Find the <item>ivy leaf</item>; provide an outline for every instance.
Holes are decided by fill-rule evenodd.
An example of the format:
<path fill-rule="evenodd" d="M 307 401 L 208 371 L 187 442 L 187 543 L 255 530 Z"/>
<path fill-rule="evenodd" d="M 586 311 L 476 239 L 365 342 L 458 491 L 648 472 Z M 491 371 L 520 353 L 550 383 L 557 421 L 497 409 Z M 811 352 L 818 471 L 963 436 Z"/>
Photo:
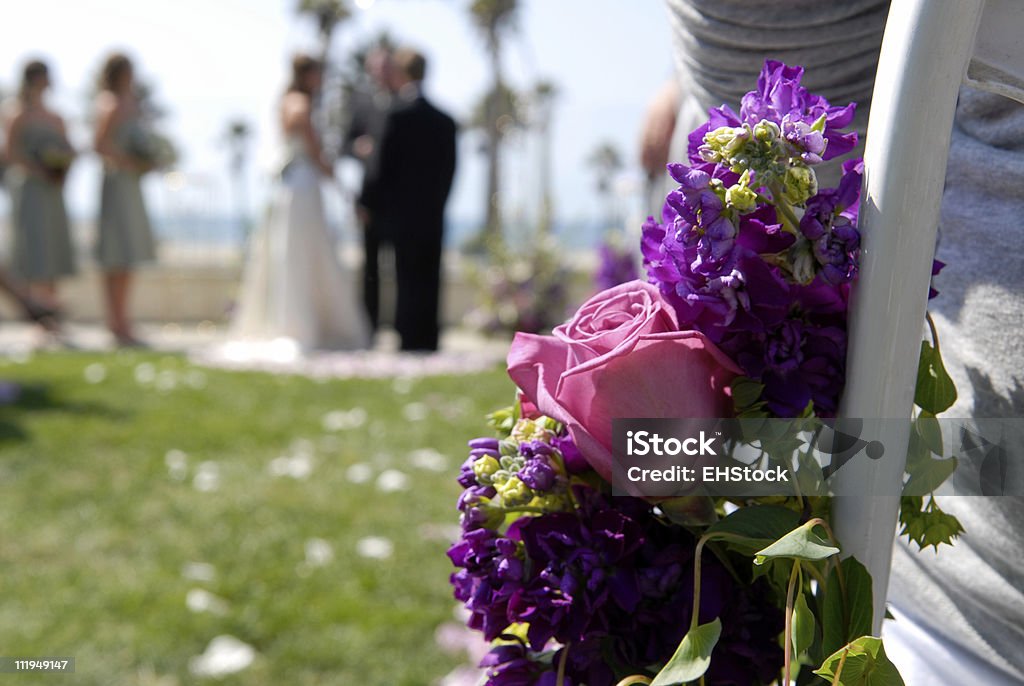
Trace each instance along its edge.
<path fill-rule="evenodd" d="M 939 544 L 952 544 L 953 540 L 964 532 L 963 526 L 956 517 L 942 511 L 934 498 L 930 498 L 927 507 L 921 508 L 923 497 L 910 495 L 902 497 L 899 518 L 903 527 L 899 535 L 905 535 L 922 549 L 932 545 L 937 552 Z"/>
<path fill-rule="evenodd" d="M 793 529 L 799 523 L 799 512 L 777 505 L 754 505 L 739 508 L 707 529 L 706 534 L 715 534 L 731 546 L 750 555 L 777 540 Z"/>
<path fill-rule="evenodd" d="M 956 470 L 959 464 L 955 457 L 940 459 L 934 459 L 930 457 L 913 463 L 908 462 L 908 470 L 910 477 L 904 486 L 903 493 L 910 495 L 924 495 L 933 492 L 947 480 Z"/>
<path fill-rule="evenodd" d="M 864 565 L 851 556 L 841 561 L 838 571 L 834 567 L 829 574 L 823 600 L 822 622 L 823 626 L 823 649 L 826 654 L 832 653 L 856 637 L 869 634 L 872 628 L 873 608 L 873 590 L 871 577 Z M 843 593 L 843 587 L 839 582 L 839 572 L 841 572 L 845 586 L 845 597 Z"/>
<path fill-rule="evenodd" d="M 721 621 L 717 618 L 711 622 L 695 627 L 684 636 L 673 656 L 652 682 L 650 686 L 680 686 L 703 676 L 711 664 L 711 654 L 721 634 Z"/>
<path fill-rule="evenodd" d="M 942 456 L 944 451 L 941 426 L 939 420 L 932 414 L 924 410 L 915 421 L 914 426 L 916 434 L 921 437 L 931 453 Z"/>
<path fill-rule="evenodd" d="M 735 378 L 731 384 L 731 395 L 735 409 L 738 411 L 754 406 L 760 399 L 764 389 L 764 385 L 748 377 L 740 376 Z"/>
<path fill-rule="evenodd" d="M 881 639 L 873 636 L 862 636 L 847 644 L 829 656 L 815 673 L 830 683 L 840 686 L 906 686 L 895 665 L 886 656 Z M 838 680 L 835 677 L 841 661 L 842 666 Z"/>
<path fill-rule="evenodd" d="M 937 415 L 952 406 L 958 397 L 955 385 L 945 369 L 939 349 L 922 340 L 914 402 L 916 405 L 933 415 Z"/>
<path fill-rule="evenodd" d="M 754 560 L 756 565 L 762 565 L 767 559 L 784 558 L 813 561 L 825 559 L 840 552 L 840 549 L 834 546 L 813 531 L 817 523 L 811 520 L 783 536 L 770 545 L 758 551 Z"/>
<path fill-rule="evenodd" d="M 794 653 L 798 655 L 808 650 L 813 644 L 816 624 L 814 616 L 809 607 L 803 592 L 798 592 L 795 602 L 792 621 L 792 637 Z"/>

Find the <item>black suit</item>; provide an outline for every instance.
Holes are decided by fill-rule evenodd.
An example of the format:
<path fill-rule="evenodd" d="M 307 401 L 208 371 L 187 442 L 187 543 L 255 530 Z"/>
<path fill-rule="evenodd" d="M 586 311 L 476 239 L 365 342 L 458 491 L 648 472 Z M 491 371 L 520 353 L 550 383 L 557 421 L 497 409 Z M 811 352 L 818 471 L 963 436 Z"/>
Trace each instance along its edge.
<path fill-rule="evenodd" d="M 361 201 L 370 212 L 383 240 L 391 240 L 395 247 L 398 288 L 395 322 L 403 350 L 436 350 L 438 346 L 441 263 L 445 205 L 451 188 L 456 162 L 456 126 L 451 117 L 437 109 L 421 95 L 411 100 L 397 99 L 386 118 L 377 157 L 369 168 Z"/>
<path fill-rule="evenodd" d="M 379 90 L 361 90 L 354 94 L 351 117 L 344 133 L 342 153 L 347 155 L 357 157 L 354 147 L 355 140 L 364 135 L 372 138 L 375 153 L 378 148 L 387 114 L 390 108 L 391 98 L 390 94 Z M 379 276 L 379 253 L 382 243 L 379 230 L 372 219 L 362 226 L 364 262 L 362 278 L 362 296 L 367 314 L 373 329 L 377 328 L 379 320 L 380 283 Z M 364 188 L 360 195 L 365 195 L 366 180 L 374 174 L 373 166 L 376 162 L 376 153 L 368 159 L 362 160 L 364 167 Z"/>

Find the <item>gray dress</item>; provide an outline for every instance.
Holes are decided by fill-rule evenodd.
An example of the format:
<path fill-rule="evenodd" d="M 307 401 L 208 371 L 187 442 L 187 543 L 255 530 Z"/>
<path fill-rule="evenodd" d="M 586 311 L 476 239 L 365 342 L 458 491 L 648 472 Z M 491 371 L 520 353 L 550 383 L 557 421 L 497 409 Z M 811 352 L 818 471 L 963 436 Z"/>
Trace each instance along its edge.
<path fill-rule="evenodd" d="M 133 171 L 105 168 L 103 176 L 96 253 L 97 262 L 105 269 L 127 269 L 155 259 L 155 243 L 141 188 L 141 175 Z M 130 119 L 120 124 L 114 135 L 114 141 L 124 154 L 129 154 L 133 139 L 142 135 L 142 129 L 137 119 Z"/>
<path fill-rule="evenodd" d="M 946 364 L 960 391 L 960 401 L 947 415 L 953 417 L 1022 417 L 1024 411 L 1024 254 L 1020 249 L 1024 211 L 1024 108 L 1000 97 L 962 90 L 953 137 L 942 212 L 939 257 L 949 265 L 937 281 L 942 295 L 932 303 Z M 901 539 L 896 543 L 889 599 L 898 620 L 885 625 L 887 647 L 910 686 L 942 684 L 1024 685 L 1024 499 L 1017 496 L 940 498 L 941 506 L 961 519 L 967 533 L 951 548 L 918 552 Z M 806 67 L 805 86 L 839 104 L 858 101 L 857 129 L 863 134 L 888 5 L 885 0 L 666 0 L 673 27 L 676 61 L 685 100 L 679 122 L 683 136 L 704 119 L 706 107 L 727 103 L 735 109 L 742 94 L 751 89 L 765 57 Z"/>
<path fill-rule="evenodd" d="M 57 182 L 27 174 L 23 169 L 15 168 L 9 172 L 13 230 L 12 267 L 19 276 L 28 281 L 47 281 L 71 275 L 75 272 L 74 251 L 70 237 L 69 222 L 64 202 L 62 185 Z M 33 123 L 25 126 L 16 144 L 21 148 L 21 154 L 31 159 L 40 159 L 46 146 L 66 146 L 62 135 L 55 129 L 44 124 Z"/>

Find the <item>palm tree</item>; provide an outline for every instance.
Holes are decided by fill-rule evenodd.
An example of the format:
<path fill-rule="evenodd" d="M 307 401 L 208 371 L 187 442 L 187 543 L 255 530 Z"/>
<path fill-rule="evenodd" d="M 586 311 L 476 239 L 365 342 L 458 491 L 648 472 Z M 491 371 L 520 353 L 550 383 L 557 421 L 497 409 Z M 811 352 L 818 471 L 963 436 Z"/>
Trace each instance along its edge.
<path fill-rule="evenodd" d="M 554 103 L 558 96 L 558 88 L 552 81 L 543 79 L 536 83 L 530 96 L 531 120 L 539 139 L 540 146 L 539 163 L 539 177 L 541 200 L 538 230 L 543 233 L 550 232 L 553 214 L 551 184 L 551 127 Z"/>
<path fill-rule="evenodd" d="M 243 239 L 247 238 L 249 227 L 245 188 L 245 171 L 248 155 L 248 144 L 252 134 L 252 130 L 248 122 L 243 119 L 239 118 L 229 121 L 225 135 L 225 140 L 228 146 L 230 155 L 229 166 L 235 198 L 235 202 L 239 225 Z"/>
<path fill-rule="evenodd" d="M 334 29 L 352 15 L 345 0 L 299 0 L 297 10 L 300 15 L 309 15 L 316 21 L 320 44 L 320 62 L 326 66 L 328 60 Z"/>
<path fill-rule="evenodd" d="M 501 111 L 509 88 L 505 85 L 501 64 L 501 53 L 502 41 L 506 33 L 514 28 L 515 13 L 518 5 L 517 0 L 472 0 L 469 7 L 472 19 L 482 34 L 489 60 L 491 76 L 491 85 L 484 99 L 483 126 L 485 137 L 484 151 L 487 159 L 486 203 L 485 236 L 495 236 L 501 233 L 500 176 L 500 154 L 503 136 L 501 117 L 509 113 Z"/>
<path fill-rule="evenodd" d="M 623 168 L 623 158 L 618 148 L 612 142 L 604 141 L 593 150 L 586 160 L 587 165 L 591 167 L 595 176 L 597 193 L 604 199 L 606 206 L 604 219 L 613 225 L 617 222 L 615 206 L 615 200 L 612 193 L 612 183 L 616 174 Z"/>

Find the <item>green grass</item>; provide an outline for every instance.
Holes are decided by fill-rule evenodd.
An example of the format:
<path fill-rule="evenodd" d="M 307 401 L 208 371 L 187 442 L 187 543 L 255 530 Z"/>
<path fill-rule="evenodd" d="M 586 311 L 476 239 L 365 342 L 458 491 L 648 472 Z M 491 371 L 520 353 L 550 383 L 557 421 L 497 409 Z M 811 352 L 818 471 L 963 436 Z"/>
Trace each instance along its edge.
<path fill-rule="evenodd" d="M 285 686 L 328 684 L 424 686 L 448 671 L 458 660 L 437 651 L 433 630 L 452 616 L 445 542 L 435 529 L 455 523 L 456 473 L 465 453 L 465 441 L 484 430 L 483 414 L 509 401 L 511 386 L 502 372 L 417 380 L 404 389 L 388 380 L 327 381 L 196 369 L 179 357 L 131 353 L 105 355 L 52 353 L 19 364 L 0 362 L 0 378 L 20 382 L 27 388 L 16 406 L 0 408 L 0 656 L 75 655 L 76 675 L 0 675 L 0 684 L 61 684 L 169 686 L 202 682 L 189 674 L 188 663 L 218 634 L 230 634 L 255 647 L 260 656 L 250 668 L 216 683 Z M 271 460 L 290 451 L 297 439 L 313 443 L 315 467 L 308 480 L 274 476 L 267 469 Z M 356 485 L 345 476 L 348 466 L 361 462 L 372 464 L 374 477 L 386 468 L 400 469 L 411 477 L 410 490 L 383 494 L 370 482 Z M 224 615 L 189 611 L 184 598 L 192 588 L 203 588 L 228 602 Z M 326 412 L 364 407 L 368 420 L 356 429 L 327 431 L 321 422 Z M 409 465 L 408 453 L 429 445 L 447 456 L 448 470 L 435 473 Z M 368 535 L 391 538 L 395 552 L 389 560 L 368 559 L 355 554 L 357 542 Z M 334 559 L 320 568 L 304 566 L 306 540 L 324 538 L 333 547 Z M 203 461 L 216 461 L 220 476 L 219 490 L 203 493 L 194 487 L 194 476 Z M 171 476 L 164 456 L 173 449 L 187 453 L 187 475 L 181 481 Z M 212 582 L 186 579 L 182 567 L 193 562 L 209 563 L 217 572 Z M 136 379 L 140 364 L 176 387 L 161 391 Z M 409 422 L 402 409 L 412 402 L 428 406 L 427 419 Z M 83 370 L 102 364 L 107 376 L 101 383 L 87 383 Z"/>

